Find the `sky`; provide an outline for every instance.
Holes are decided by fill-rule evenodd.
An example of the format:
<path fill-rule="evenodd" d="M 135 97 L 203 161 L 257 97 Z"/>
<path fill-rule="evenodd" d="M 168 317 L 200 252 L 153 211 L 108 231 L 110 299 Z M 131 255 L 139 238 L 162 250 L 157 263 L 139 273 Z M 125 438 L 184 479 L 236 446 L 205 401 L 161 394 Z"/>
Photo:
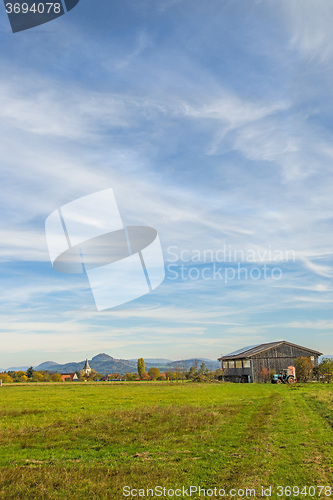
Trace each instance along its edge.
<path fill-rule="evenodd" d="M 35 365 L 50 359 L 59 363 L 89 358 L 103 351 L 116 358 L 159 357 L 178 359 L 201 357 L 213 359 L 244 346 L 283 339 L 333 355 L 333 86 L 333 33 L 331 27 L 333 8 L 331 0 L 231 0 L 101 0 L 97 1 L 82 0 L 70 13 L 42 26 L 12 34 L 3 7 L 0 11 L 0 141 L 1 215 L 0 274 L 1 278 L 0 367 Z M 158 230 L 166 267 L 166 279 L 156 290 L 121 306 L 98 312 L 86 276 L 60 273 L 51 268 L 43 225 L 49 214 L 67 202 L 112 187 L 125 225 L 148 225 Z"/>

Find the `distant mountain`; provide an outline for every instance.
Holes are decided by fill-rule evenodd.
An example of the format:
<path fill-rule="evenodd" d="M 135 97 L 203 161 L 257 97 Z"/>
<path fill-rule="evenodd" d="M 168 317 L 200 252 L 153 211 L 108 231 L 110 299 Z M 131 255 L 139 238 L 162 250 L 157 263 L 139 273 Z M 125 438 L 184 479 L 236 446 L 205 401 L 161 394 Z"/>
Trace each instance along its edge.
<path fill-rule="evenodd" d="M 90 360 L 88 360 L 91 368 L 104 375 L 115 373 L 124 374 L 128 372 L 136 372 L 136 363 L 132 363 L 127 360 L 116 359 L 104 353 L 102 353 L 95 356 Z M 64 364 L 60 364 L 50 361 L 42 363 L 34 368 L 36 371 L 41 370 L 46 370 L 51 372 L 66 373 L 71 373 L 82 370 L 85 360 L 78 362 L 72 362 Z"/>
<path fill-rule="evenodd" d="M 11 367 L 7 368 L 6 372 L 7 371 L 25 371 L 30 367 L 28 366 L 23 366 L 19 367 Z"/>
<path fill-rule="evenodd" d="M 162 358 L 144 358 L 146 371 L 148 371 L 150 367 L 155 367 L 159 368 L 161 372 L 169 370 L 173 370 L 177 368 L 189 370 L 189 368 L 197 363 L 199 369 L 202 363 L 205 363 L 206 367 L 211 370 L 215 370 L 221 367 L 219 362 L 205 358 L 190 358 L 192 359 L 173 361 L 168 359 Z M 130 361 L 136 364 L 137 364 L 137 359 L 131 359 Z"/>
<path fill-rule="evenodd" d="M 89 362 L 91 368 L 104 375 L 115 373 L 124 374 L 128 372 L 133 373 L 137 372 L 137 358 L 128 360 L 114 358 L 106 353 L 100 353 L 92 358 Z M 169 370 L 173 370 L 178 367 L 181 369 L 189 370 L 189 368 L 197 363 L 199 369 L 203 362 L 209 370 L 214 370 L 220 367 L 220 363 L 212 360 L 195 358 L 184 360 L 174 361 L 164 358 L 145 358 L 145 367 L 147 371 L 152 367 L 156 367 L 160 369 L 161 372 Z M 56 363 L 52 361 L 47 361 L 42 363 L 34 368 L 36 371 L 40 370 L 44 370 L 52 372 L 65 373 L 70 373 L 82 370 L 85 360 L 63 364 Z"/>
<path fill-rule="evenodd" d="M 23 366 L 19 367 L 10 367 L 5 369 L 1 368 L 0 369 L 0 373 L 5 371 L 9 372 L 7 371 L 25 371 L 30 367 L 28 366 Z"/>
<path fill-rule="evenodd" d="M 150 364 L 155 363 L 159 364 L 163 364 L 167 365 L 167 364 L 172 362 L 172 360 L 164 358 L 144 358 L 144 362 Z M 138 358 L 134 358 L 136 359 L 129 359 L 130 362 L 134 362 L 137 363 Z"/>
<path fill-rule="evenodd" d="M 37 370 L 35 371 L 44 370 L 50 370 L 50 367 L 54 367 L 54 371 L 56 371 L 56 367 L 61 365 L 58 364 L 58 363 L 51 361 L 47 361 L 42 363 L 33 369 Z"/>
<path fill-rule="evenodd" d="M 213 371 L 219 368 L 221 368 L 221 364 L 217 361 L 207 359 L 195 358 L 190 358 L 192 359 L 174 361 L 169 364 L 169 369 L 173 367 L 173 368 L 177 368 L 178 367 L 183 368 L 183 366 L 186 370 L 190 370 L 191 366 L 195 366 L 197 364 L 198 368 L 200 368 L 201 364 L 204 363 L 209 370 L 213 370 Z"/>
<path fill-rule="evenodd" d="M 159 368 L 160 371 L 163 372 L 169 369 L 169 366 L 172 361 L 168 359 L 162 358 L 144 358 L 145 366 L 147 372 L 150 368 L 155 367 Z M 133 360 L 129 360 L 135 363 L 135 366 L 137 366 L 137 359 Z"/>

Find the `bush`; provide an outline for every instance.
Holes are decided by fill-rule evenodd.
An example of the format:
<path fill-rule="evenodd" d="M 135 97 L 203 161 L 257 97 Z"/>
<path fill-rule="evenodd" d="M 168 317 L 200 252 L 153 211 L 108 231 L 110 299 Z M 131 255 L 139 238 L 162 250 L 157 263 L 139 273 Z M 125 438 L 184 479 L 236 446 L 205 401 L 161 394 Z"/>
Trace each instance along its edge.
<path fill-rule="evenodd" d="M 160 375 L 160 370 L 157 368 L 153 367 L 148 370 L 148 374 L 151 380 L 156 380 Z"/>
<path fill-rule="evenodd" d="M 333 359 L 324 358 L 319 365 L 318 370 L 320 380 L 329 383 L 333 381 Z"/>
<path fill-rule="evenodd" d="M 3 383 L 11 383 L 13 382 L 13 378 L 8 374 L 5 372 L 1 373 L 0 374 L 0 379 L 1 379 Z"/>
<path fill-rule="evenodd" d="M 308 357 L 299 357 L 295 360 L 296 374 L 297 380 L 300 382 L 307 382 L 311 380 L 313 371 L 313 365 L 311 359 Z"/>

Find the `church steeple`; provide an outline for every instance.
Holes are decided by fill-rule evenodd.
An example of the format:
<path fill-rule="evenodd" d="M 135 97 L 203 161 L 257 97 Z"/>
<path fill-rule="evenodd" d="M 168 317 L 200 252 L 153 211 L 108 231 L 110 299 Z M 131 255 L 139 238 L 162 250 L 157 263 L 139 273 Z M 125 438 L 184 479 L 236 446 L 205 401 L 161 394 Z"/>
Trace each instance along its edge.
<path fill-rule="evenodd" d="M 83 368 L 83 371 L 88 375 L 90 374 L 92 370 L 89 364 L 88 359 L 86 359 L 85 364 Z"/>

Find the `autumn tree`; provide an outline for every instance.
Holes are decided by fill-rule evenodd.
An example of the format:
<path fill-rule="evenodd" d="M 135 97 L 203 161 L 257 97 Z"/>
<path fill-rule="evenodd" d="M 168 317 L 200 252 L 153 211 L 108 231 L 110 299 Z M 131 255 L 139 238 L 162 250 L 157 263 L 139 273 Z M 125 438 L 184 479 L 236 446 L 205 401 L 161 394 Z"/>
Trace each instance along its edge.
<path fill-rule="evenodd" d="M 31 380 L 35 382 L 43 382 L 45 380 L 43 372 L 39 371 L 34 371 L 32 375 Z"/>
<path fill-rule="evenodd" d="M 176 378 L 176 374 L 173 372 L 169 370 L 165 372 L 166 379 L 169 380 L 174 380 Z"/>
<path fill-rule="evenodd" d="M 265 367 L 263 367 L 259 373 L 261 380 L 265 383 L 267 383 L 271 378 L 271 373 L 269 369 Z"/>
<path fill-rule="evenodd" d="M 148 371 L 149 377 L 150 375 L 151 380 L 156 380 L 160 375 L 160 371 L 159 369 L 155 367 L 151 367 Z"/>
<path fill-rule="evenodd" d="M 296 375 L 298 381 L 303 382 L 307 382 L 311 380 L 313 369 L 313 365 L 311 360 L 310 357 L 299 357 L 295 359 Z"/>
<path fill-rule="evenodd" d="M 9 373 L 9 374 L 13 379 L 14 382 L 23 382 L 27 381 L 27 377 L 25 372 L 20 370 L 21 371 L 14 371 Z"/>
<path fill-rule="evenodd" d="M 0 379 L 1 379 L 3 383 L 12 383 L 13 381 L 13 379 L 8 373 L 4 372 L 2 373 L 0 373 Z"/>
<path fill-rule="evenodd" d="M 80 380 L 87 381 L 92 381 L 97 379 L 102 376 L 101 374 L 97 374 L 95 370 L 93 368 L 88 374 L 83 370 L 81 370 L 80 375 Z"/>
<path fill-rule="evenodd" d="M 139 358 L 137 364 L 137 369 L 139 377 L 142 381 L 143 377 L 143 376 L 146 372 L 145 371 L 145 365 L 144 360 L 143 358 Z"/>
<path fill-rule="evenodd" d="M 325 358 L 324 358 L 319 365 L 318 370 L 320 377 L 321 380 L 328 383 L 333 382 L 333 359 Z"/>

